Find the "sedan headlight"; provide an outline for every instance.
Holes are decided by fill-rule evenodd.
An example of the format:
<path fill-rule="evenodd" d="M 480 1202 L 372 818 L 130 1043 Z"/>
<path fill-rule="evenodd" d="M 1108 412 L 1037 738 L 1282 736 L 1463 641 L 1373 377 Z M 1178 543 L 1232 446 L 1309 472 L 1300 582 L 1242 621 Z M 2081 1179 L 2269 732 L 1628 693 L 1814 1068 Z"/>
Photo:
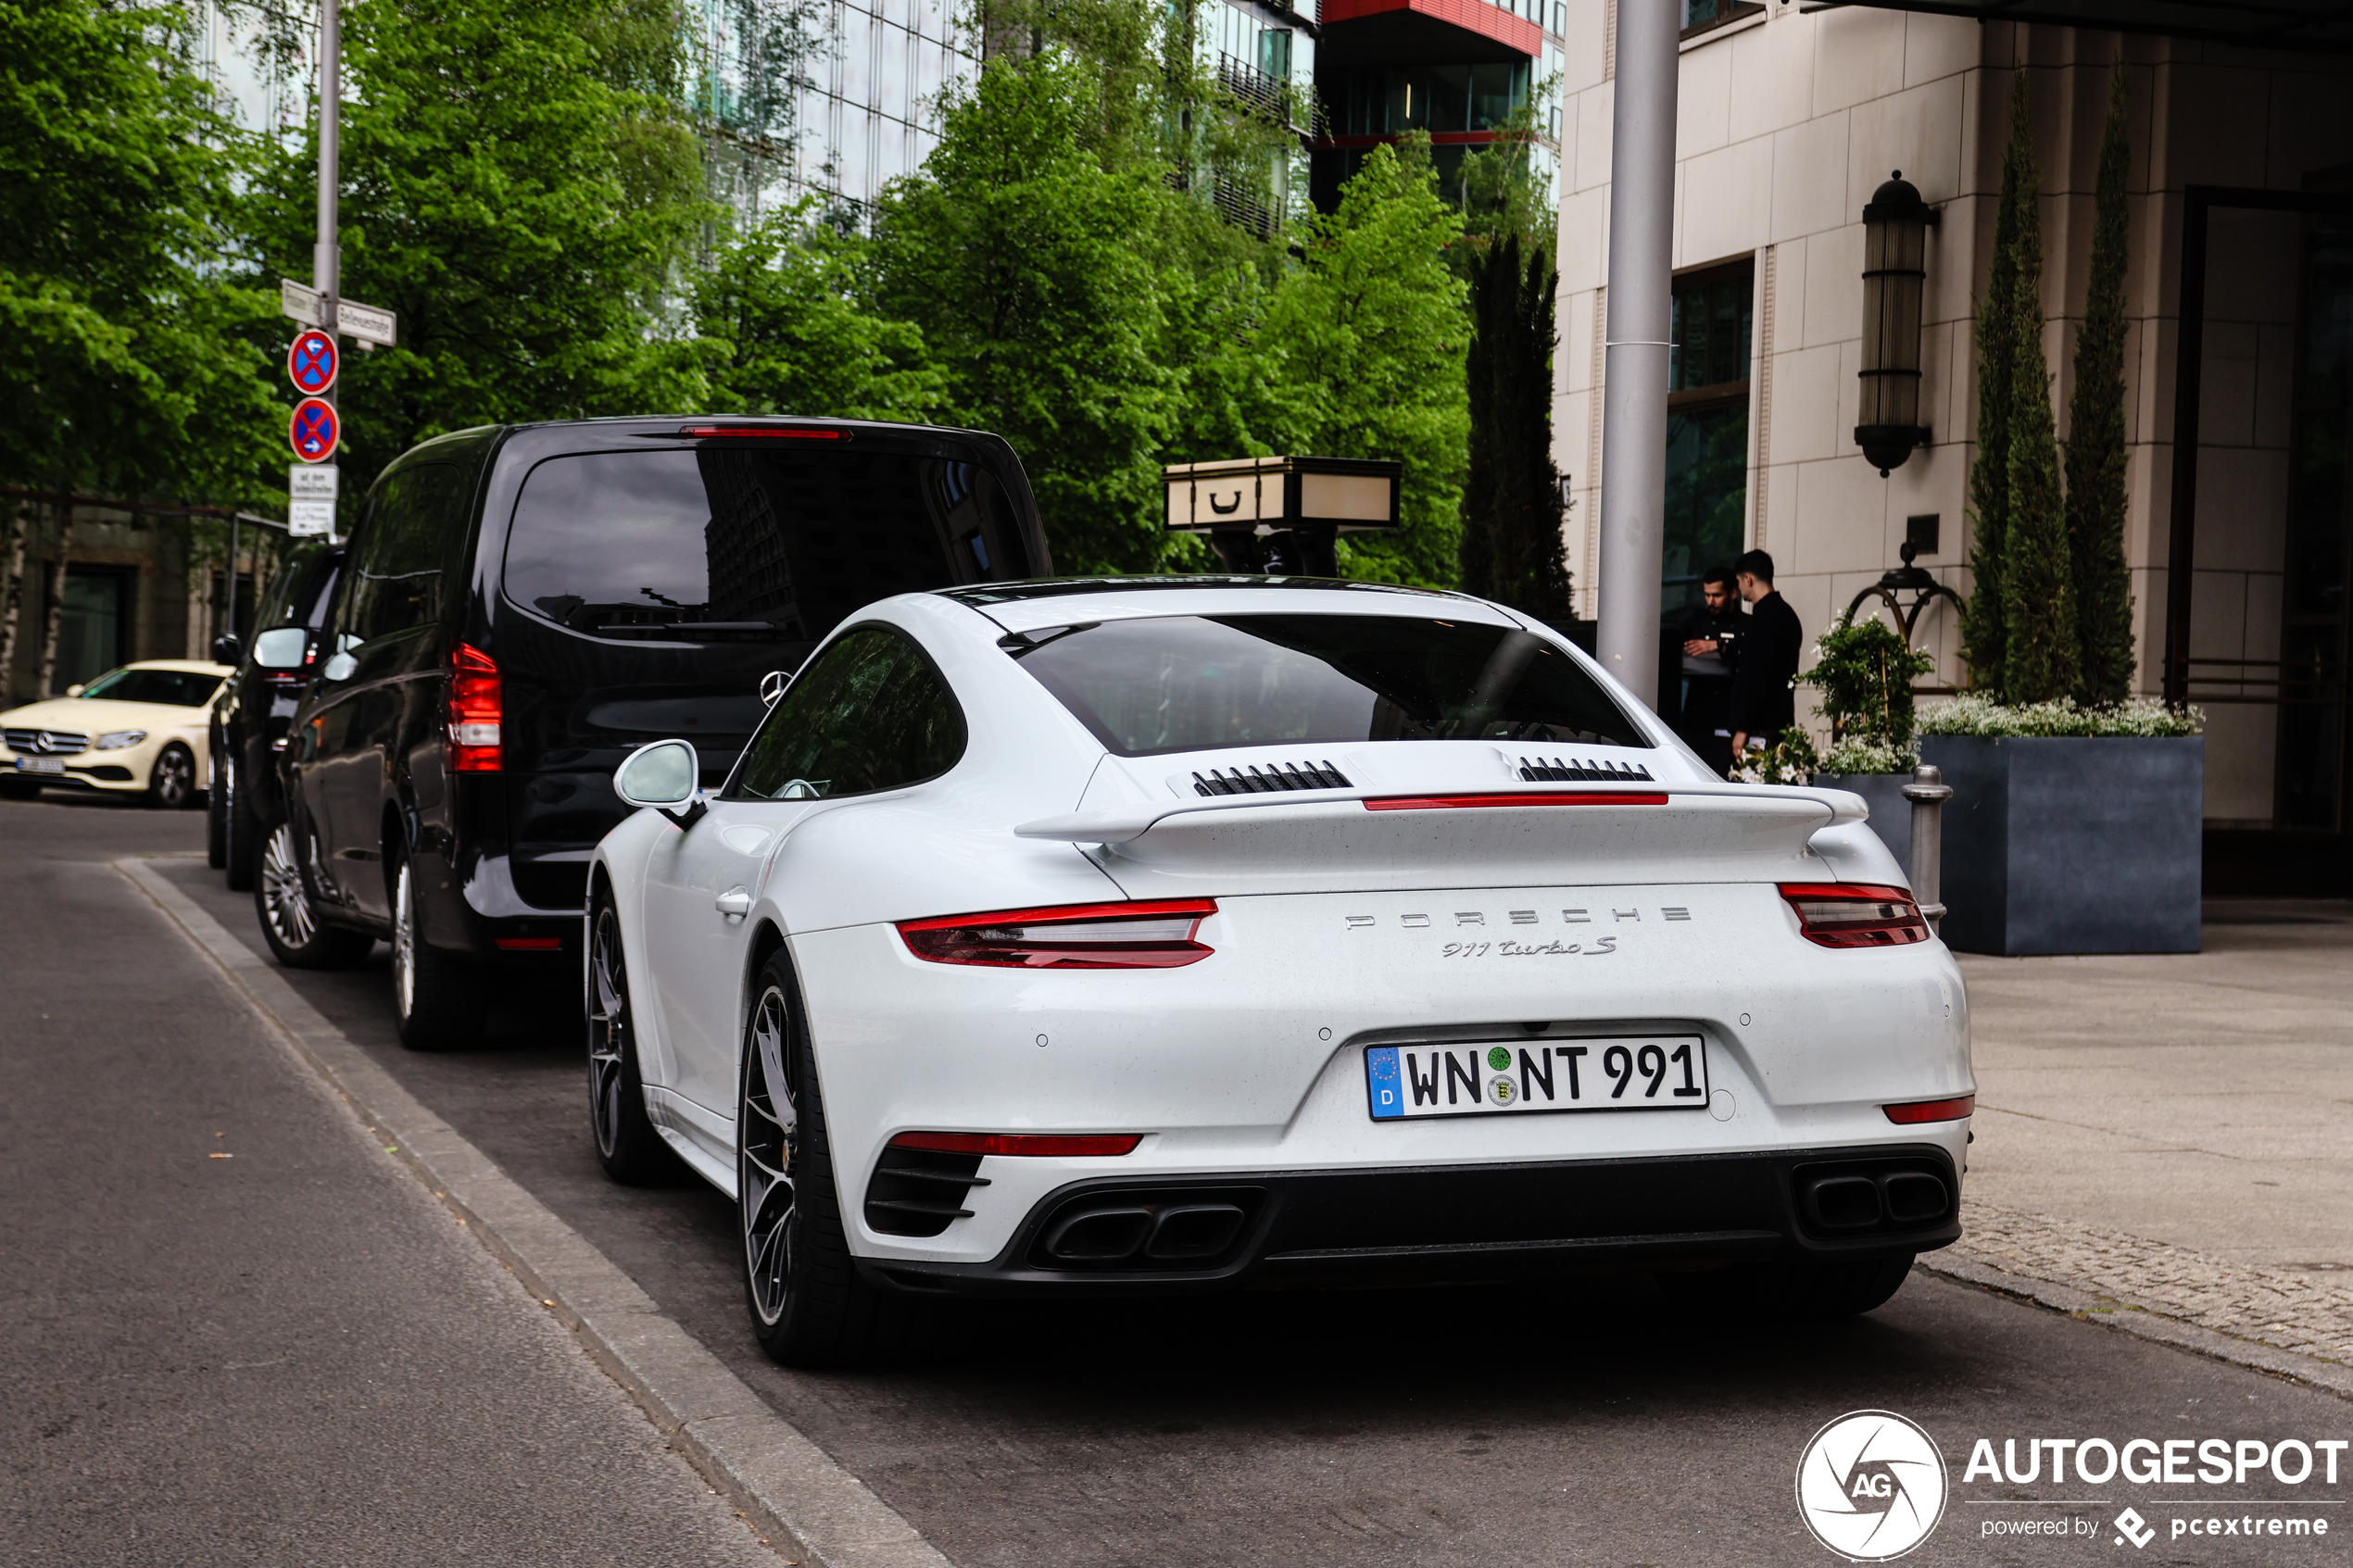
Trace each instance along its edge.
<path fill-rule="evenodd" d="M 92 746 L 94 750 L 110 750 L 126 748 L 139 744 L 147 738 L 147 733 L 140 730 L 126 730 L 99 734 Z"/>

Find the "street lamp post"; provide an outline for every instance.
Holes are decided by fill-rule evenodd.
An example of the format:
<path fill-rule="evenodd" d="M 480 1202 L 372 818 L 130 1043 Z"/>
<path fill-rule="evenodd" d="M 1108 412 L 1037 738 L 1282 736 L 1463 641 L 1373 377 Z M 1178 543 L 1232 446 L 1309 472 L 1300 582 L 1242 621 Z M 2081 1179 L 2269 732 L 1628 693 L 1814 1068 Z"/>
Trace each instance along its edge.
<path fill-rule="evenodd" d="M 1617 33 L 1605 362 L 1597 647 L 1603 666 L 1645 705 L 1656 703 L 1665 507 L 1674 179 L 1680 10 L 1679 0 L 1620 0 Z"/>

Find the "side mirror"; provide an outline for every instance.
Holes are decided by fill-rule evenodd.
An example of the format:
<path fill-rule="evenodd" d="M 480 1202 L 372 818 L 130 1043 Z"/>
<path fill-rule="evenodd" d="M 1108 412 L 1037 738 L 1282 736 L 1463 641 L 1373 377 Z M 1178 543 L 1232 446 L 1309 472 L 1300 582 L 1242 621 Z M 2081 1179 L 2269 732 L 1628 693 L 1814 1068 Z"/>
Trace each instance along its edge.
<path fill-rule="evenodd" d="M 256 636 L 253 650 L 253 660 L 258 667 L 275 670 L 297 669 L 304 663 L 308 634 L 302 627 L 281 627 L 262 632 Z"/>
<path fill-rule="evenodd" d="M 240 661 L 243 652 L 242 641 L 233 633 L 223 633 L 216 638 L 211 646 L 211 657 L 214 663 L 234 666 Z"/>
<path fill-rule="evenodd" d="M 68 686 L 65 695 L 69 697 L 79 697 L 85 688 L 82 684 L 74 684 Z"/>
<path fill-rule="evenodd" d="M 651 743 L 634 751 L 614 773 L 615 793 L 629 806 L 659 809 L 683 828 L 691 826 L 708 809 L 698 795 L 699 759 L 692 745 L 682 740 L 673 739 Z"/>
<path fill-rule="evenodd" d="M 762 676 L 759 687 L 759 694 L 765 707 L 773 708 L 782 696 L 791 678 L 790 672 L 774 670 Z"/>
<path fill-rule="evenodd" d="M 337 652 L 321 667 L 321 675 L 330 682 L 338 682 L 349 679 L 359 669 L 359 661 L 349 652 Z"/>

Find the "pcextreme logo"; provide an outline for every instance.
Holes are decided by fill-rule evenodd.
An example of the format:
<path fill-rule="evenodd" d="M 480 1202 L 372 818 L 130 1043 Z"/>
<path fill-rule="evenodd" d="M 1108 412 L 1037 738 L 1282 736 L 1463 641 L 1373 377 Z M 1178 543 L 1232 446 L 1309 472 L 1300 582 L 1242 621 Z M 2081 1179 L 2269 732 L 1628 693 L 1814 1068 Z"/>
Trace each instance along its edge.
<path fill-rule="evenodd" d="M 1940 1522 L 1947 1500 L 1947 1476 L 1941 1452 L 1924 1428 L 1894 1412 L 1872 1410 L 1851 1412 L 1829 1423 L 1814 1435 L 1801 1455 L 1796 1473 L 1796 1499 L 1801 1516 L 1815 1537 L 1831 1551 L 1855 1562 L 1881 1562 L 1901 1557 L 1924 1541 Z"/>

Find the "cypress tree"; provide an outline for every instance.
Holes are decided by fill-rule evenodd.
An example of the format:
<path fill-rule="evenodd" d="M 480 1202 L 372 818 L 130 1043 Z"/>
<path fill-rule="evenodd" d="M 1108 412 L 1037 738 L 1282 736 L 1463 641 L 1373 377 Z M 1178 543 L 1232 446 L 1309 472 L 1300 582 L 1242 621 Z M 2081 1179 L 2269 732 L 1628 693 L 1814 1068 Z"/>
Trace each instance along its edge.
<path fill-rule="evenodd" d="M 2031 203 L 2021 201 L 2022 189 L 2032 185 L 2031 139 L 2024 70 L 2014 75 L 2011 107 L 2011 134 L 2002 173 L 1988 288 L 1979 301 L 1973 332 L 1978 364 L 1977 444 L 1969 478 L 1969 513 L 1972 535 L 1973 590 L 1963 612 L 1963 653 L 1978 686 L 2001 699 L 2006 671 L 2007 626 L 2004 558 L 2009 512 L 2008 460 L 2012 421 L 2014 347 L 2018 337 L 2011 318 L 2015 305 L 2019 231 Z"/>
<path fill-rule="evenodd" d="M 1468 470 L 1462 508 L 1461 569 L 1463 588 L 1544 621 L 1569 619 L 1569 580 L 1562 534 L 1563 508 L 1557 470 L 1551 456 L 1552 357 L 1557 275 L 1542 251 L 1523 257 L 1516 232 L 1471 262 L 1470 299 L 1474 333 L 1466 357 L 1469 414 Z"/>
<path fill-rule="evenodd" d="M 2030 158 L 2022 161 L 2009 309 L 2011 389 L 2007 472 L 2007 510 L 2002 551 L 2002 595 L 2007 630 L 2002 690 L 2004 700 L 2025 705 L 2071 696 L 2076 686 L 2077 662 L 2072 561 L 2057 452 L 2040 291 L 2042 266 L 2038 182 Z M 2014 144 L 2026 140 L 2022 85 L 2015 97 Z"/>
<path fill-rule="evenodd" d="M 2122 703 L 2130 694 L 2134 672 L 2132 624 L 2133 599 L 2124 546 L 2126 495 L 2125 357 L 2126 334 L 2124 289 L 2128 261 L 2127 191 L 2130 161 L 2126 73 L 2120 62 L 2115 69 L 2098 169 L 2086 315 L 2078 338 L 2066 460 L 2068 527 L 2072 560 L 2079 668 L 2075 696 L 2087 706 Z"/>

